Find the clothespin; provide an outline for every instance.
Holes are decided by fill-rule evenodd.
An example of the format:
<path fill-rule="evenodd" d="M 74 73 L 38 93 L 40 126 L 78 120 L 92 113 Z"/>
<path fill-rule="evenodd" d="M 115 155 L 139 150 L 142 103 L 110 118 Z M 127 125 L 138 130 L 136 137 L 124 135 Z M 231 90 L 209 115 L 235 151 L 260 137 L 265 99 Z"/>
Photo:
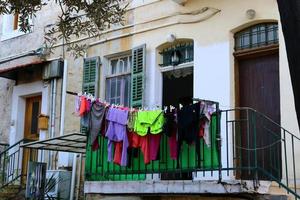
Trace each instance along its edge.
<path fill-rule="evenodd" d="M 82 92 L 79 92 L 77 95 L 80 97 L 81 95 L 82 97 Z"/>
<path fill-rule="evenodd" d="M 179 107 L 180 111 L 183 106 L 182 104 L 179 104 Z"/>
<path fill-rule="evenodd" d="M 166 106 L 164 106 L 164 113 L 168 113 L 167 112 L 168 107 Z"/>

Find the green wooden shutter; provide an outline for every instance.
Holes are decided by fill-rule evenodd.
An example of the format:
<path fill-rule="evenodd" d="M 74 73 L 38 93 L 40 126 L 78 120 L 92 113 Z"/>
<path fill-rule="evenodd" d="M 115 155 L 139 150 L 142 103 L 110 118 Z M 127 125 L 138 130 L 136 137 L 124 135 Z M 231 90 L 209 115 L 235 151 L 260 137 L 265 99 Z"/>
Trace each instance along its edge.
<path fill-rule="evenodd" d="M 95 57 L 93 58 L 86 58 L 84 59 L 83 70 L 83 75 L 82 90 L 83 94 L 85 91 L 86 93 L 94 95 L 96 98 L 98 94 L 98 84 L 99 78 L 98 73 L 99 75 L 99 69 L 100 61 L 99 57 Z M 80 126 L 80 130 L 82 133 L 86 133 L 87 131 L 87 127 Z"/>
<path fill-rule="evenodd" d="M 97 96 L 98 92 L 98 84 L 99 62 L 99 58 L 97 57 L 93 58 L 90 58 L 84 59 L 83 72 L 83 80 L 82 91 L 93 95 L 96 96 Z"/>
<path fill-rule="evenodd" d="M 131 106 L 134 107 L 141 107 L 143 106 L 144 96 L 144 92 L 145 86 L 144 81 L 145 75 L 146 53 L 146 45 L 144 44 L 133 49 L 132 52 L 132 60 L 131 81 Z"/>

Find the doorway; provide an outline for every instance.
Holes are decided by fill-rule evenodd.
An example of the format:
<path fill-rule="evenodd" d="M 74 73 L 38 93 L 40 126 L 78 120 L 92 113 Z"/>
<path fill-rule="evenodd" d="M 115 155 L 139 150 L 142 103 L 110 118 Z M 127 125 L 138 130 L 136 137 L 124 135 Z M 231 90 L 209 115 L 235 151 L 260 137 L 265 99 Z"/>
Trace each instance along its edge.
<path fill-rule="evenodd" d="M 257 178 L 261 180 L 269 180 L 275 178 L 281 178 L 281 134 L 279 126 L 275 124 L 280 124 L 280 105 L 279 70 L 279 49 L 278 24 L 273 22 L 267 22 L 254 25 L 244 29 L 234 35 L 235 39 L 235 65 L 236 97 L 237 107 L 249 107 L 255 110 L 246 109 L 236 113 L 240 116 L 240 120 L 236 125 L 236 148 L 237 166 L 241 168 L 241 173 L 236 174 L 243 179 L 250 179 Z"/>
<path fill-rule="evenodd" d="M 279 57 L 278 52 L 265 55 L 246 58 L 241 58 L 238 60 L 239 92 L 239 107 L 249 107 L 263 114 L 262 115 L 250 112 L 241 114 L 242 119 L 248 118 L 250 126 L 242 125 L 241 143 L 244 148 L 256 148 L 257 164 L 255 162 L 254 151 L 250 152 L 250 150 L 242 150 L 241 157 L 241 162 L 244 167 L 258 167 L 260 170 L 257 175 L 260 180 L 270 180 L 264 173 L 267 172 L 277 178 L 281 178 L 281 143 L 279 142 L 281 138 L 281 133 L 279 127 L 274 124 L 265 117 L 268 117 L 278 124 L 280 124 L 280 101 L 279 78 Z M 242 171 L 242 179 L 253 179 L 254 174 L 246 171 Z"/>
<path fill-rule="evenodd" d="M 33 96 L 35 97 L 30 97 L 26 98 L 25 116 L 24 125 L 24 136 L 25 142 L 38 141 L 39 137 L 38 118 L 41 112 L 41 108 L 42 96 Z M 29 161 L 37 161 L 37 157 L 38 153 L 37 150 L 24 148 L 23 152 L 22 169 L 22 175 L 26 175 L 27 174 L 28 164 Z M 22 183 L 26 183 L 26 177 L 22 177 Z"/>
<path fill-rule="evenodd" d="M 172 105 L 176 107 L 180 104 L 184 105 L 192 103 L 193 93 L 193 67 L 188 67 L 190 68 L 178 69 L 166 72 L 163 73 L 163 105 L 166 106 Z"/>
<path fill-rule="evenodd" d="M 177 108 L 179 107 L 179 104 L 184 105 L 188 105 L 192 103 L 193 93 L 193 67 L 187 67 L 187 68 L 172 70 L 163 73 L 163 106 L 169 106 L 171 105 Z M 161 180 L 192 180 L 193 177 L 192 172 L 181 172 L 175 173 L 171 172 L 161 173 Z M 184 157 L 185 155 L 181 155 L 185 158 L 182 159 L 189 159 Z"/>

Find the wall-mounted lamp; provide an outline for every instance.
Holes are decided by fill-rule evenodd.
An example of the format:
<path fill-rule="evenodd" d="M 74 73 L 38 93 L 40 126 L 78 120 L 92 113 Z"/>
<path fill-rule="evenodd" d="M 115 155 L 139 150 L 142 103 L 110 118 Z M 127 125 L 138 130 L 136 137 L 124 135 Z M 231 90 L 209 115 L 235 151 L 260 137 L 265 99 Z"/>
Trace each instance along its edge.
<path fill-rule="evenodd" d="M 252 19 L 254 19 L 256 15 L 256 11 L 253 9 L 248 9 L 246 12 L 246 17 L 251 20 Z"/>
<path fill-rule="evenodd" d="M 169 34 L 167 37 L 167 41 L 171 43 L 172 43 L 176 40 L 176 36 L 173 34 Z"/>
<path fill-rule="evenodd" d="M 171 64 L 174 66 L 178 65 L 180 61 L 180 52 L 178 50 L 174 50 L 172 53 L 171 60 Z"/>

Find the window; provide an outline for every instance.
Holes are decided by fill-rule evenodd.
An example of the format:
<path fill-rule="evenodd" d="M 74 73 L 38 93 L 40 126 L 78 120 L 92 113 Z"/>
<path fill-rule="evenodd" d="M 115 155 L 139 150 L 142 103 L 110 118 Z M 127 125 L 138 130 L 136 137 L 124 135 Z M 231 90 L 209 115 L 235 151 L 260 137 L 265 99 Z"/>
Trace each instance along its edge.
<path fill-rule="evenodd" d="M 138 108 L 144 106 L 144 96 L 145 86 L 144 81 L 145 77 L 146 57 L 146 46 L 147 45 L 143 44 L 132 49 L 131 55 L 129 55 L 111 59 L 109 62 L 108 72 L 106 78 L 106 100 L 112 104 L 118 104 Z"/>
<path fill-rule="evenodd" d="M 265 46 L 274 44 L 278 44 L 278 25 L 275 23 L 268 23 L 266 24 L 260 24 L 252 26 L 239 32 L 235 34 L 235 50 L 241 50 L 248 49 Z"/>
<path fill-rule="evenodd" d="M 20 36 L 25 34 L 27 34 L 19 30 L 19 14 L 15 14 L 13 15 L 3 15 L 2 18 L 3 23 L 2 24 L 2 32 L 1 39 L 2 41 L 5 40 Z M 32 24 L 32 20 L 30 20 L 29 23 Z"/>
<path fill-rule="evenodd" d="M 131 69 L 132 63 L 131 65 L 132 56 L 123 56 L 125 57 L 121 57 L 109 60 L 109 65 L 108 74 L 106 78 L 106 101 L 107 101 L 112 104 L 118 104 L 126 106 L 130 105 L 131 77 Z"/>
<path fill-rule="evenodd" d="M 194 59 L 194 46 L 192 41 L 188 41 L 190 42 L 181 42 L 177 44 L 171 46 L 162 50 L 160 53 L 162 56 L 162 64 L 159 65 L 163 67 L 164 67 L 177 65 L 185 63 L 192 62 Z"/>

